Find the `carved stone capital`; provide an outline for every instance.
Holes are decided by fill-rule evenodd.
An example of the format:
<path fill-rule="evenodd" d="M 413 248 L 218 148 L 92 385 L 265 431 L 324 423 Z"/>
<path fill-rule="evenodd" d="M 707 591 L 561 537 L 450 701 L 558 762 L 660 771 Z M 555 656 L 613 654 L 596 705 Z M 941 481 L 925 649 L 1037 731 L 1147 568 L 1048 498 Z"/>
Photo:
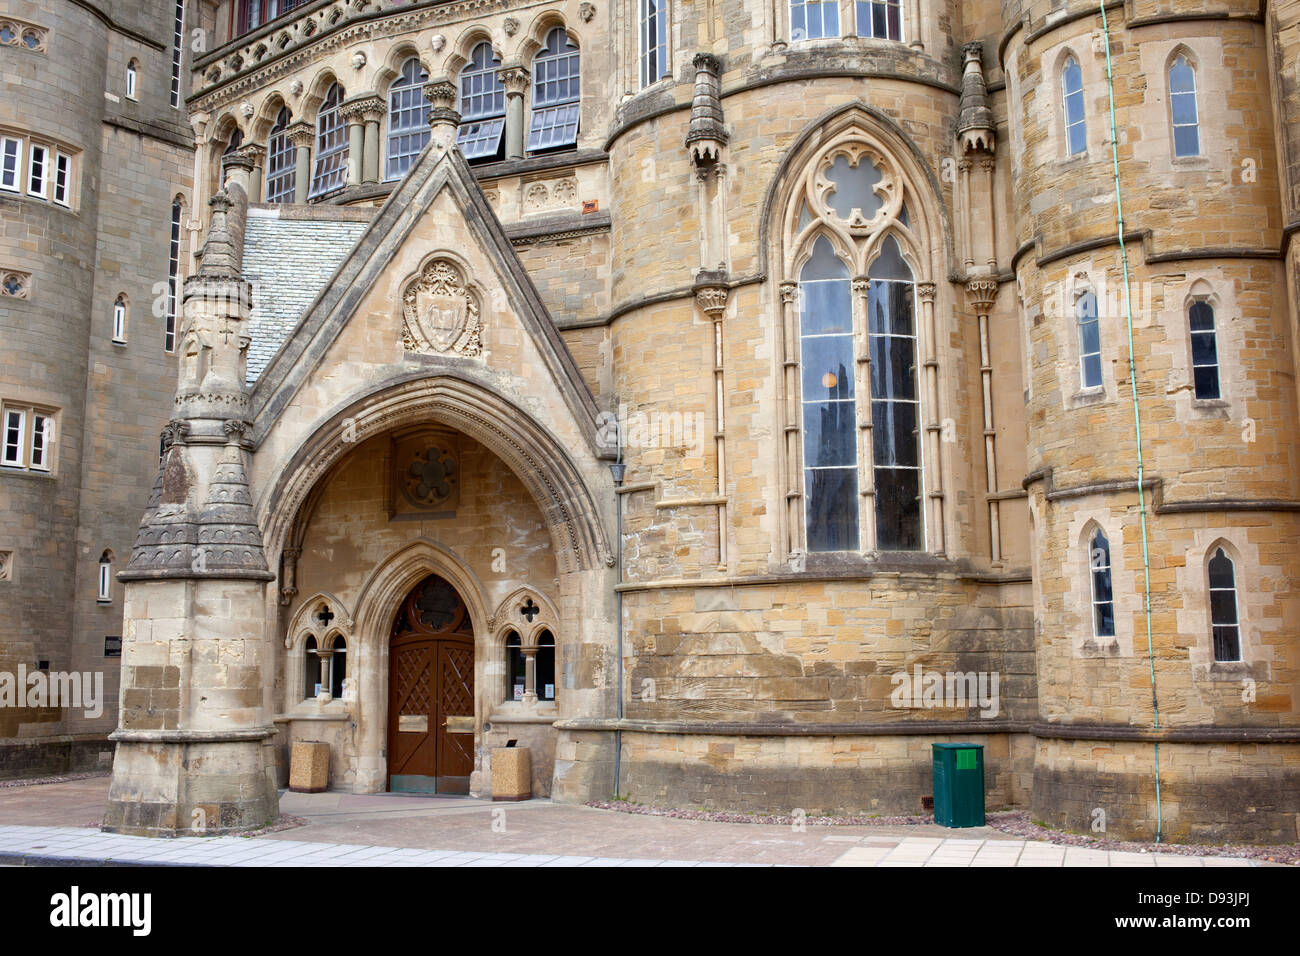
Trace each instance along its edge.
<path fill-rule="evenodd" d="M 798 294 L 798 283 L 793 281 L 787 281 L 780 284 L 780 292 L 783 303 L 793 303 L 797 300 Z"/>
<path fill-rule="evenodd" d="M 696 302 L 704 313 L 715 321 L 720 320 L 727 307 L 729 292 L 725 287 L 716 286 L 696 289 Z"/>
<path fill-rule="evenodd" d="M 996 279 L 991 278 L 969 279 L 965 286 L 967 296 L 971 306 L 977 314 L 987 315 L 992 306 L 998 291 L 998 283 Z"/>
<path fill-rule="evenodd" d="M 530 78 L 530 72 L 521 64 L 510 64 L 498 70 L 498 78 L 503 85 L 507 96 L 523 96 L 528 89 Z"/>
<path fill-rule="evenodd" d="M 424 96 L 434 109 L 455 109 L 458 103 L 458 90 L 455 84 L 444 78 L 424 83 L 423 90 Z"/>
<path fill-rule="evenodd" d="M 958 161 L 958 169 L 964 173 L 968 173 L 972 167 L 972 160 L 964 158 Z"/>
<path fill-rule="evenodd" d="M 991 157 L 986 157 L 979 160 L 979 164 L 982 169 L 988 172 L 992 172 L 995 168 L 996 164 L 995 160 Z"/>
<path fill-rule="evenodd" d="M 860 296 L 868 294 L 870 286 L 870 278 L 863 276 L 852 279 L 852 289 L 853 293 Z"/>
<path fill-rule="evenodd" d="M 263 145 L 255 143 L 251 143 L 241 147 L 239 151 L 253 163 L 254 167 L 262 167 L 266 154 L 266 150 Z"/>
<path fill-rule="evenodd" d="M 234 419 L 228 419 L 223 422 L 222 427 L 224 433 L 228 444 L 240 444 L 244 439 L 245 435 L 251 432 L 251 428 L 245 421 Z"/>
<path fill-rule="evenodd" d="M 316 133 L 314 125 L 303 121 L 298 121 L 289 125 L 285 130 L 286 137 L 297 147 L 309 147 L 313 144 Z"/>
<path fill-rule="evenodd" d="M 922 282 L 917 285 L 918 295 L 923 302 L 933 302 L 936 292 L 936 285 L 932 282 Z"/>
<path fill-rule="evenodd" d="M 384 100 L 377 96 L 363 96 L 348 100 L 342 103 L 339 108 L 341 117 L 347 122 L 364 122 L 368 120 L 381 120 L 387 113 L 387 105 Z"/>
<path fill-rule="evenodd" d="M 190 422 L 182 420 L 171 420 L 161 431 L 161 439 L 164 452 L 174 445 L 184 445 L 190 431 Z"/>

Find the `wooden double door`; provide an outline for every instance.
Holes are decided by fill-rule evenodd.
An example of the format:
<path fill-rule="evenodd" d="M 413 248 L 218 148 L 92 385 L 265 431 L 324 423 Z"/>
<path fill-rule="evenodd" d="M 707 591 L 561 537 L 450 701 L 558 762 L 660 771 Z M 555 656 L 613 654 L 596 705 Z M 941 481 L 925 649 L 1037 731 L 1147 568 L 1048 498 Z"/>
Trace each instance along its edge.
<path fill-rule="evenodd" d="M 474 638 L 467 608 L 453 585 L 434 574 L 415 587 L 403 603 L 395 619 L 390 640 L 388 767 L 390 791 L 468 793 L 474 753 Z"/>

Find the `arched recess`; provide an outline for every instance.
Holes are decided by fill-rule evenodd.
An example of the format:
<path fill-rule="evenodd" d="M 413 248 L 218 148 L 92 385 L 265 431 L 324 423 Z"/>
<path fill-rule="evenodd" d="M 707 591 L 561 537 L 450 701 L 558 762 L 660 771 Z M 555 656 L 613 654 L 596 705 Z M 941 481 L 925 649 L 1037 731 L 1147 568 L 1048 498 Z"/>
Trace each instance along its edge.
<path fill-rule="evenodd" d="M 313 80 L 304 93 L 298 117 L 310 123 L 315 124 L 319 110 L 332 86 L 337 83 L 341 92 L 341 99 L 347 99 L 348 95 L 347 87 L 337 75 L 330 68 L 320 72 Z"/>
<path fill-rule="evenodd" d="M 402 68 L 409 59 L 414 58 L 418 60 L 423 71 L 428 74 L 428 64 L 415 43 L 403 41 L 396 44 L 389 50 L 382 63 L 376 71 L 371 87 L 378 96 L 387 98 L 391 86 L 401 75 Z"/>
<path fill-rule="evenodd" d="M 582 47 L 578 33 L 566 22 L 562 14 L 555 10 L 548 10 L 536 15 L 518 46 L 518 56 L 523 63 L 530 65 L 533 58 L 545 45 L 547 34 L 556 27 L 563 28 L 568 38 L 575 46 Z"/>
<path fill-rule="evenodd" d="M 480 26 L 468 28 L 463 32 L 452 49 L 445 57 L 443 69 L 445 76 L 454 81 L 458 80 L 460 72 L 469 61 L 472 52 L 479 43 L 486 42 L 491 45 L 494 56 L 503 63 L 505 59 L 503 50 L 498 48 L 488 30 Z"/>
<path fill-rule="evenodd" d="M 455 428 L 488 448 L 518 476 L 535 500 L 551 535 L 558 572 L 613 567 L 614 558 L 597 503 L 565 444 L 522 408 L 488 388 L 448 370 L 433 374 L 429 369 L 418 369 L 379 388 L 348 400 L 301 442 L 270 484 L 270 491 L 259 503 L 259 518 L 269 556 L 279 556 L 300 509 L 318 483 L 337 462 L 367 439 L 408 424 L 436 422 Z"/>
<path fill-rule="evenodd" d="M 291 116 L 296 119 L 296 115 L 282 94 L 278 92 L 273 92 L 264 98 L 253 118 L 249 124 L 249 135 L 246 142 L 259 144 L 265 146 L 265 142 L 282 109 L 289 108 Z"/>

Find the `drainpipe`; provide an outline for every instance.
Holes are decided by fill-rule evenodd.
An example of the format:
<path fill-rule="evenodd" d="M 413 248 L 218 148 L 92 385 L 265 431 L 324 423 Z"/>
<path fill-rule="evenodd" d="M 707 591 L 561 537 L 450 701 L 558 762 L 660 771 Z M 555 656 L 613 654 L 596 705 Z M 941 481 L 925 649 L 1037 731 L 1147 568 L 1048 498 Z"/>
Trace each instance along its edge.
<path fill-rule="evenodd" d="M 621 753 L 621 723 L 624 717 L 624 685 L 622 590 L 616 590 L 617 646 L 617 714 L 618 726 L 615 731 L 614 776 L 614 800 L 619 796 Z M 621 494 L 618 490 L 623 484 L 626 467 L 622 460 L 622 445 L 621 422 L 616 421 L 617 455 L 616 463 L 610 466 L 615 487 L 616 527 L 617 584 L 623 584 L 623 555 Z"/>
<path fill-rule="evenodd" d="M 1109 32 L 1104 0 L 1099 0 L 1106 54 L 1106 74 L 1107 78 L 1118 238 L 1122 264 L 1128 352 L 1128 366 L 1135 431 L 1137 474 L 1144 580 L 1144 615 L 1147 640 L 1154 730 L 1160 729 L 1152 634 L 1149 553 L 1140 414 L 1136 382 L 1129 266 L 1124 236 L 1124 224 L 1118 160 L 1118 141 Z M 1157 819 L 1156 843 L 1162 842 L 1162 809 L 1160 789 L 1159 744 L 1157 740 L 1154 744 L 1155 784 Z"/>

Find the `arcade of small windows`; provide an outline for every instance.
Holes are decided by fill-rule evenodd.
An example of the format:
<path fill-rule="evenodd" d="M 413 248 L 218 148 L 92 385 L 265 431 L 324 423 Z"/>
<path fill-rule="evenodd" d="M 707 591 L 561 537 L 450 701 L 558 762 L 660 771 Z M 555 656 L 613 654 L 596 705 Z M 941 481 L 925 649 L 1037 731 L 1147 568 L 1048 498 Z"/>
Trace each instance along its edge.
<path fill-rule="evenodd" d="M 792 42 L 807 40 L 841 37 L 840 10 L 838 0 L 790 0 L 790 38 Z M 857 0 L 853 5 L 856 36 L 863 38 L 902 41 L 904 35 L 900 0 Z"/>
<path fill-rule="evenodd" d="M 325 701 L 344 698 L 346 674 L 346 639 L 341 635 L 336 635 L 323 646 L 319 645 L 316 636 L 308 636 L 304 644 L 304 699 L 317 699 Z"/>
<path fill-rule="evenodd" d="M 580 123 L 581 69 L 579 48 L 561 26 L 549 31 L 531 65 L 531 117 L 528 121 L 526 151 L 530 156 L 576 148 Z M 500 76 L 501 61 L 486 40 L 476 45 L 458 79 L 460 122 L 457 145 L 471 164 L 504 160 L 507 143 L 506 89 Z M 407 173 L 429 141 L 429 103 L 423 93 L 430 77 L 417 57 L 405 60 L 387 93 L 388 126 L 383 141 L 385 145 L 382 176 L 385 181 L 399 180 Z M 309 201 L 322 198 L 347 184 L 349 140 L 342 106 L 346 93 L 336 82 L 326 92 L 316 119 Z M 287 107 L 281 107 L 267 135 L 263 202 L 292 203 L 297 195 L 297 148 L 288 133 L 294 118 Z M 243 132 L 236 128 L 223 153 L 231 153 L 243 146 Z"/>
<path fill-rule="evenodd" d="M 518 631 L 511 629 L 507 634 L 505 644 L 507 663 L 507 683 L 504 700 L 508 702 L 551 702 L 555 700 L 555 640 L 550 628 L 543 628 L 536 634 L 535 643 L 524 645 Z"/>

